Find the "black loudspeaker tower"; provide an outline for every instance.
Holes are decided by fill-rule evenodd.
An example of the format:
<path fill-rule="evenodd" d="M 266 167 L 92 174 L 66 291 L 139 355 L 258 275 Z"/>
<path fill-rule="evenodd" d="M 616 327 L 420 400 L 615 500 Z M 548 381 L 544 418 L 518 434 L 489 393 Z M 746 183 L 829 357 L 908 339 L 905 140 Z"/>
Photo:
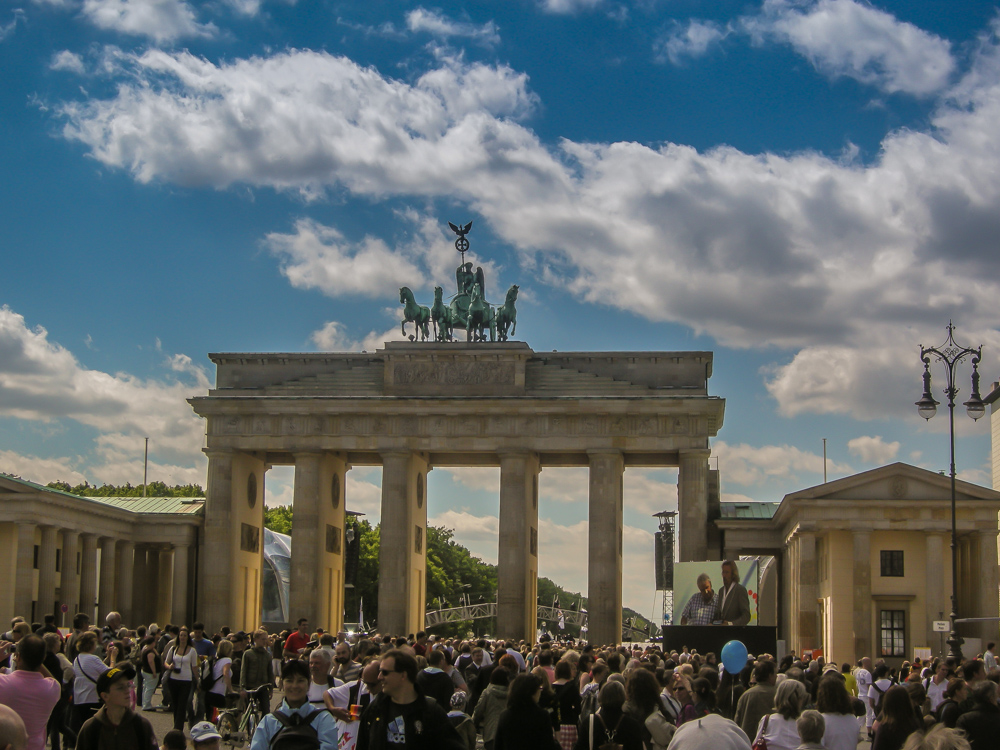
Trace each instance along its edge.
<path fill-rule="evenodd" d="M 656 531 L 654 537 L 654 560 L 655 586 L 656 590 L 664 590 L 667 588 L 665 584 L 664 547 L 662 531 Z"/>

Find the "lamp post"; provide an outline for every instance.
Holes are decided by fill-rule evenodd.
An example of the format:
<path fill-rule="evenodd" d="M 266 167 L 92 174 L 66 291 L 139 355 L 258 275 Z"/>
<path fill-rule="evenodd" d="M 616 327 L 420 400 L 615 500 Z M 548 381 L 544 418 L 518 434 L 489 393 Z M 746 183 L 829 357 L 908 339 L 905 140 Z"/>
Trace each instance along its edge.
<path fill-rule="evenodd" d="M 944 393 L 948 398 L 950 438 L 951 520 L 951 548 L 952 582 L 950 622 L 951 630 L 947 642 L 950 648 L 950 655 L 960 662 L 962 658 L 961 647 L 963 640 L 956 631 L 958 571 L 957 566 L 956 492 L 954 410 L 958 389 L 955 385 L 955 372 L 957 365 L 967 357 L 971 357 L 973 371 L 971 380 L 972 392 L 970 399 L 963 404 L 972 420 L 977 420 L 985 415 L 985 405 L 980 397 L 978 365 L 981 360 L 982 346 L 975 348 L 960 346 L 953 338 L 954 326 L 949 320 L 947 341 L 937 347 L 920 347 L 920 356 L 924 366 L 922 398 L 916 404 L 919 415 L 927 421 L 935 415 L 938 403 L 931 394 L 931 382 L 930 365 L 932 356 L 945 364 L 947 381 Z"/>

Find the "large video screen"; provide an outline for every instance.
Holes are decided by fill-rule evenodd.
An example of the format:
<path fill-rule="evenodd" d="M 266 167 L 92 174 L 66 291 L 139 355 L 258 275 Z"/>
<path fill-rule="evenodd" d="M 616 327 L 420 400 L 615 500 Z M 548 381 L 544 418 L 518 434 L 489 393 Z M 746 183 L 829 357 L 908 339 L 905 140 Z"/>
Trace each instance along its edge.
<path fill-rule="evenodd" d="M 681 625 L 681 614 L 691 597 L 700 594 L 697 584 L 697 578 L 705 572 L 711 580 L 713 592 L 718 592 L 722 585 L 721 560 L 717 561 L 674 563 L 673 613 L 670 625 Z M 759 565 L 756 559 L 737 560 L 740 583 L 747 589 L 751 613 L 750 626 L 759 624 L 757 611 L 759 582 Z"/>

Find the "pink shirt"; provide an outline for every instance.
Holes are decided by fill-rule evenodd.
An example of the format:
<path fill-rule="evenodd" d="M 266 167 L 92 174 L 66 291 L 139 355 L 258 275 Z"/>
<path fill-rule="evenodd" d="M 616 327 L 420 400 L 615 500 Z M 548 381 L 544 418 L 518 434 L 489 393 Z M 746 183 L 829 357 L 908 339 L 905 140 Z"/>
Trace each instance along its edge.
<path fill-rule="evenodd" d="M 28 734 L 27 750 L 44 750 L 47 738 L 46 725 L 52 710 L 60 696 L 60 685 L 55 679 L 43 677 L 40 673 L 19 670 L 9 674 L 0 674 L 0 703 L 9 707 L 19 715 L 24 723 Z"/>

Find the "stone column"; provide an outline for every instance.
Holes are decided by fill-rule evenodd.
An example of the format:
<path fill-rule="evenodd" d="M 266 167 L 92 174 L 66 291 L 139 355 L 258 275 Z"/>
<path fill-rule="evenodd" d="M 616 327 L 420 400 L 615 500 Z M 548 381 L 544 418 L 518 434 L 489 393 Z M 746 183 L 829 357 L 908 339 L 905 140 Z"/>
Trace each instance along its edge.
<path fill-rule="evenodd" d="M 79 611 L 87 615 L 96 625 L 97 619 L 95 611 L 97 601 L 98 579 L 97 544 L 97 538 L 95 534 L 85 533 L 81 535 L 81 550 Z"/>
<path fill-rule="evenodd" d="M 233 567 L 234 543 L 238 549 L 239 528 L 233 529 L 232 517 L 233 485 L 233 454 L 229 452 L 205 451 L 209 459 L 205 509 L 203 553 L 199 568 L 199 615 L 210 633 L 226 625 L 232 625 L 231 592 L 240 585 L 235 579 Z M 177 580 L 176 575 L 178 563 L 175 558 L 174 601 L 174 611 L 187 614 L 186 557 L 183 563 L 185 567 L 183 583 L 181 587 L 183 608 L 178 608 Z"/>
<path fill-rule="evenodd" d="M 144 545 L 135 545 L 133 558 L 132 579 L 132 609 L 129 626 L 134 628 L 141 624 L 148 624 L 149 620 L 146 613 L 146 605 L 149 589 L 147 558 L 148 548 Z"/>
<path fill-rule="evenodd" d="M 920 639 L 920 631 L 915 627 L 912 634 L 913 642 L 929 643 L 936 652 L 941 640 L 940 634 L 933 632 L 933 620 L 948 620 L 950 611 L 950 603 L 946 592 L 950 591 L 950 549 L 947 548 L 948 541 L 944 534 L 929 532 L 925 535 L 925 604 L 924 638 Z M 946 564 L 949 570 L 944 569 Z"/>
<path fill-rule="evenodd" d="M 14 605 L 15 614 L 24 617 L 28 622 L 32 622 L 32 604 L 34 600 L 34 552 L 36 525 L 28 523 L 17 523 L 17 564 L 14 585 Z"/>
<path fill-rule="evenodd" d="M 624 461 L 620 452 L 590 453 L 589 495 L 588 640 L 593 643 L 605 644 L 621 641 L 622 608 L 623 483 Z"/>
<path fill-rule="evenodd" d="M 101 550 L 100 573 L 99 608 L 98 618 L 95 624 L 102 625 L 108 613 L 115 611 L 117 604 L 117 597 L 115 589 L 115 574 L 116 540 L 108 537 L 102 537 L 100 542 Z"/>
<path fill-rule="evenodd" d="M 70 627 L 72 618 L 80 609 L 80 576 L 77 565 L 80 537 L 79 533 L 68 530 L 63 530 L 62 563 L 59 588 L 61 602 L 67 605 L 68 611 L 65 619 L 66 627 Z M 62 622 L 62 618 L 57 613 L 57 622 Z"/>
<path fill-rule="evenodd" d="M 53 526 L 42 526 L 38 570 L 38 587 L 36 611 L 36 620 L 41 621 L 45 614 L 55 614 L 55 608 L 57 573 L 56 568 L 57 548 L 59 529 Z"/>
<path fill-rule="evenodd" d="M 979 606 L 975 616 L 980 617 L 996 618 L 1000 612 L 1000 581 L 998 581 L 998 554 L 997 529 L 977 531 L 979 556 L 977 568 L 978 578 L 977 590 L 979 594 Z M 979 635 L 983 642 L 984 650 L 987 643 L 998 641 L 998 628 L 996 620 L 989 622 L 979 623 Z"/>
<path fill-rule="evenodd" d="M 144 590 L 145 594 L 141 619 L 141 623 L 147 625 L 153 622 L 161 624 L 158 618 L 159 601 L 161 597 L 159 568 L 160 558 L 160 550 L 155 547 L 146 547 L 146 569 Z"/>
<path fill-rule="evenodd" d="M 500 455 L 500 499 L 499 518 L 497 631 L 501 638 L 533 641 L 536 629 L 538 520 L 537 480 L 539 471 L 538 456 L 531 453 L 505 453 Z"/>
<path fill-rule="evenodd" d="M 678 482 L 679 540 L 679 556 L 681 562 L 706 560 L 708 556 L 707 540 L 708 512 L 708 459 L 711 452 L 707 449 L 680 450 Z"/>
<path fill-rule="evenodd" d="M 173 553 L 172 600 L 171 610 L 169 619 L 172 624 L 191 624 L 188 620 L 188 564 L 189 548 L 185 545 L 175 545 Z"/>
<path fill-rule="evenodd" d="M 158 551 L 159 561 L 157 606 L 154 615 L 156 623 L 162 627 L 171 620 L 171 613 L 173 601 L 173 584 L 174 554 L 173 550 L 164 548 Z"/>
<path fill-rule="evenodd" d="M 417 454 L 409 452 L 387 452 L 382 454 L 383 465 L 379 570 L 379 630 L 384 633 L 405 634 L 423 629 L 426 593 L 425 589 L 426 531 L 426 460 Z"/>
<path fill-rule="evenodd" d="M 119 553 L 119 562 L 117 576 L 117 585 L 116 592 L 117 598 L 116 607 L 122 617 L 123 624 L 131 628 L 135 627 L 133 603 L 134 560 L 135 546 L 132 541 L 122 541 Z"/>
<path fill-rule="evenodd" d="M 308 617 L 310 628 L 329 627 L 328 623 L 320 622 L 318 618 L 320 583 L 316 562 L 321 548 L 320 541 L 321 533 L 326 531 L 319 528 L 320 480 L 320 466 L 322 455 L 318 453 L 296 453 L 295 460 L 293 503 L 294 518 L 291 537 L 291 568 L 289 602 L 289 619 L 293 624 L 301 617 Z"/>
<path fill-rule="evenodd" d="M 819 646 L 819 633 L 817 611 L 817 597 L 818 593 L 816 553 L 816 534 L 809 531 L 801 531 L 798 536 L 798 559 L 796 584 L 798 591 L 798 611 L 793 615 L 797 618 L 798 642 L 795 646 L 795 651 L 800 654 L 805 649 Z"/>
<path fill-rule="evenodd" d="M 853 622 L 854 644 L 854 661 L 866 656 L 874 658 L 872 639 L 871 555 L 870 548 L 871 532 L 863 530 L 856 530 L 852 532 L 853 542 Z M 928 581 L 933 566 L 928 565 Z M 928 559 L 940 559 L 940 556 Z M 935 535 L 928 535 L 929 539 Z"/>

